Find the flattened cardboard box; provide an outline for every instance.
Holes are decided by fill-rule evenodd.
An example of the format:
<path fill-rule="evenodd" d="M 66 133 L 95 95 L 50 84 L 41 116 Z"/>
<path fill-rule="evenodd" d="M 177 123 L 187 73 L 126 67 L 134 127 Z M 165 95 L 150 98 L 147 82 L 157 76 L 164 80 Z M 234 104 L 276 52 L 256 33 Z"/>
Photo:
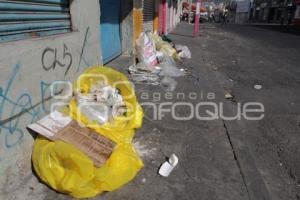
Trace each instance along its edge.
<path fill-rule="evenodd" d="M 114 142 L 105 137 L 100 135 L 91 129 L 85 127 L 81 127 L 77 122 L 68 117 L 63 116 L 60 112 L 55 111 L 35 123 L 28 126 L 31 129 L 36 132 L 53 141 L 60 140 L 73 145 L 87 155 L 94 163 L 95 167 L 100 167 L 104 165 L 107 160 L 110 156 L 116 145 Z"/>

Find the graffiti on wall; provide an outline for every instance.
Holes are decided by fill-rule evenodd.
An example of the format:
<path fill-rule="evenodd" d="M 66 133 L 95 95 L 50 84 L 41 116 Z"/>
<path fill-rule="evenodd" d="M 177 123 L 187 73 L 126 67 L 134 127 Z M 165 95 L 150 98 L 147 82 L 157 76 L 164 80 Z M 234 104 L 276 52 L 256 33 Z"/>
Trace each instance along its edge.
<path fill-rule="evenodd" d="M 26 86 L 24 89 L 25 91 L 20 93 L 19 95 L 12 95 L 13 89 L 16 82 L 22 66 L 19 62 L 13 68 L 11 73 L 8 78 L 6 83 L 2 87 L 0 84 L 0 147 L 3 146 L 8 149 L 14 147 L 21 142 L 25 132 L 25 128 L 20 123 L 25 120 L 29 124 L 37 120 L 43 115 L 49 112 L 47 109 L 46 102 L 52 98 L 49 94 L 48 95 L 51 84 L 43 80 L 39 80 L 39 96 L 34 99 L 36 103 L 35 105 L 33 101 L 33 97 L 30 93 L 26 92 Z M 63 49 L 46 47 L 41 53 L 41 66 L 45 71 L 49 72 L 58 68 L 65 68 L 64 76 L 66 76 L 72 67 L 73 61 L 73 57 L 67 45 L 63 43 L 62 48 Z M 79 62 L 76 70 L 79 72 L 82 66 L 88 67 L 89 65 L 85 56 L 85 52 L 90 28 L 88 27 L 85 32 L 84 39 L 81 47 L 78 51 L 79 56 Z"/>
<path fill-rule="evenodd" d="M 4 139 L 4 144 L 7 149 L 13 147 L 20 142 L 24 135 L 24 130 L 19 127 L 20 120 L 24 119 L 24 118 L 29 116 L 30 122 L 32 122 L 39 118 L 39 116 L 42 112 L 46 112 L 44 102 L 47 100 L 45 96 L 47 88 L 51 85 L 43 81 L 40 81 L 40 88 L 41 94 L 40 101 L 39 105 L 34 105 L 33 102 L 32 97 L 29 93 L 25 92 L 22 93 L 13 99 L 10 94 L 15 81 L 18 74 L 22 65 L 18 64 L 14 67 L 7 83 L 4 87 L 0 87 L 0 123 L 1 135 Z M 4 112 L 9 114 L 4 120 Z"/>
<path fill-rule="evenodd" d="M 84 62 L 85 66 L 90 66 L 86 59 L 84 54 L 86 45 L 87 44 L 88 36 L 90 32 L 90 27 L 87 27 L 86 32 L 85 30 L 84 40 L 81 48 L 79 61 L 77 69 L 77 72 L 81 71 L 80 70 L 81 65 L 82 67 L 81 63 Z"/>
<path fill-rule="evenodd" d="M 58 53 L 57 48 L 52 48 L 48 47 L 44 49 L 41 60 L 43 69 L 47 71 L 51 70 L 55 70 L 56 66 L 63 67 L 61 68 L 66 68 L 64 75 L 66 76 L 68 73 L 72 64 L 72 59 L 73 61 L 72 55 L 69 51 L 67 45 L 63 43 L 63 47 L 62 60 L 59 60 L 58 58 L 57 51 Z M 52 58 L 51 62 L 50 64 L 46 64 L 45 59 L 48 57 Z"/>

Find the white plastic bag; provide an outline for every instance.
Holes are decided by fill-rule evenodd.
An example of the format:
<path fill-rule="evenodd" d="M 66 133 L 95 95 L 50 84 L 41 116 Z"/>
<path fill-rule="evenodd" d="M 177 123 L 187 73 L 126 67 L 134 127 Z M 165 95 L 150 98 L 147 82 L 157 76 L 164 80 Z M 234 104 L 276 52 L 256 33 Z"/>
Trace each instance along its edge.
<path fill-rule="evenodd" d="M 183 76 L 185 75 L 183 71 L 182 71 L 176 67 L 176 64 L 173 58 L 171 57 L 166 56 L 162 62 L 160 63 L 161 71 L 159 75 L 161 76 L 174 77 L 178 77 Z"/>
<path fill-rule="evenodd" d="M 165 77 L 162 79 L 160 84 L 165 88 L 166 88 L 166 90 L 171 92 L 175 90 L 178 83 L 177 82 L 174 78 L 166 76 L 167 77 Z"/>
<path fill-rule="evenodd" d="M 136 42 L 137 55 L 139 60 L 139 62 L 143 62 L 147 64 L 150 68 L 150 70 L 152 66 L 156 66 L 158 63 L 156 56 L 156 50 L 155 45 L 153 41 L 147 34 L 147 33 L 142 32 Z M 154 67 L 153 68 L 154 70 Z"/>
<path fill-rule="evenodd" d="M 123 108 L 125 104 L 121 95 L 117 89 L 105 84 L 102 82 L 97 82 L 93 85 L 92 85 L 90 90 L 87 94 L 83 94 L 79 91 L 76 95 L 76 100 L 78 104 L 78 108 L 82 114 L 89 118 L 88 119 L 92 121 L 97 121 L 101 125 L 107 123 L 111 119 L 118 116 L 122 115 L 126 112 Z"/>
<path fill-rule="evenodd" d="M 178 57 L 181 58 L 185 59 L 184 58 L 190 59 L 191 57 L 191 53 L 188 47 L 183 45 L 176 45 L 175 47 L 178 53 Z"/>

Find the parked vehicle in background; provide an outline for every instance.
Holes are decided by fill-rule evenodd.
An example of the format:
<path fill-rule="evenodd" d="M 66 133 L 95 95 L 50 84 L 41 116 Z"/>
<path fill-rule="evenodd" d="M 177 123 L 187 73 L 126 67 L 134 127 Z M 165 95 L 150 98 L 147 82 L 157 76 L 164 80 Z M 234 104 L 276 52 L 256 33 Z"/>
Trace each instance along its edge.
<path fill-rule="evenodd" d="M 208 14 L 207 9 L 203 6 L 201 6 L 200 11 L 200 20 L 201 24 L 203 22 L 208 22 Z M 196 12 L 196 5 L 194 4 L 192 4 L 192 11 L 194 12 L 194 16 Z"/>
<path fill-rule="evenodd" d="M 192 23 L 194 23 L 196 14 L 196 5 L 194 2 L 191 6 L 186 2 L 184 2 L 183 5 L 183 11 L 182 20 L 186 19 L 187 15 L 183 13 L 186 13 L 186 10 L 189 10 L 190 11 L 188 15 L 189 18 Z M 200 11 L 200 22 L 208 22 L 209 20 L 209 16 L 207 10 L 204 6 L 201 6 Z M 191 11 L 190 9 L 191 7 Z"/>
<path fill-rule="evenodd" d="M 209 20 L 208 12 L 200 12 L 200 20 L 201 24 L 203 22 L 208 22 Z"/>

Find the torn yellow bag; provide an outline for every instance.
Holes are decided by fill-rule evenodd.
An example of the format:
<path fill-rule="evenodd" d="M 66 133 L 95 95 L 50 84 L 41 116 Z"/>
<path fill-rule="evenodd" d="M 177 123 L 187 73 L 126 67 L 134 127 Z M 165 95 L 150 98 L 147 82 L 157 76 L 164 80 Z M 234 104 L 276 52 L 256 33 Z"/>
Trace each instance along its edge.
<path fill-rule="evenodd" d="M 158 35 L 153 33 L 149 33 L 149 37 L 153 40 L 154 44 L 155 44 L 156 50 L 162 52 L 165 56 L 169 56 L 175 58 L 173 59 L 178 59 L 178 57 L 176 49 L 171 46 L 168 42 L 162 40 L 162 38 Z"/>
<path fill-rule="evenodd" d="M 88 69 L 82 74 L 79 77 L 73 86 L 73 90 L 79 90 L 84 93 L 89 91 L 93 84 L 99 81 L 103 81 L 113 87 L 118 89 L 120 92 L 126 105 L 127 112 L 126 116 L 121 116 L 114 118 L 113 122 L 107 123 L 100 126 L 97 122 L 91 121 L 85 116 L 79 112 L 77 108 L 77 104 L 75 100 L 71 100 L 69 107 L 71 117 L 81 123 L 88 127 L 93 129 L 100 133 L 104 136 L 112 140 L 117 143 L 131 143 L 132 139 L 134 135 L 134 129 L 141 127 L 142 123 L 143 116 L 143 112 L 141 107 L 137 101 L 135 93 L 134 87 L 124 74 L 110 68 L 106 67 L 102 67 L 96 66 Z"/>
<path fill-rule="evenodd" d="M 143 163 L 135 151 L 131 142 L 135 132 L 135 128 L 141 127 L 143 115 L 141 106 L 138 104 L 133 87 L 125 75 L 110 68 L 97 66 L 88 69 L 80 76 L 74 86 L 73 90 L 79 90 L 89 91 L 90 87 L 99 80 L 106 79 L 107 83 L 113 87 L 119 89 L 127 107 L 127 115 L 116 118 L 113 122 L 102 125 L 92 122 L 78 111 L 75 99 L 70 101 L 69 110 L 65 110 L 72 118 L 82 123 L 86 126 L 93 129 L 98 133 L 114 141 L 117 145 L 110 157 L 102 167 L 96 168 L 91 159 L 72 145 L 59 141 L 51 141 L 42 137 L 38 137 L 35 142 L 32 156 L 33 166 L 36 173 L 45 183 L 57 191 L 79 198 L 88 198 L 93 197 L 105 191 L 113 191 L 132 180 L 143 166 Z"/>

